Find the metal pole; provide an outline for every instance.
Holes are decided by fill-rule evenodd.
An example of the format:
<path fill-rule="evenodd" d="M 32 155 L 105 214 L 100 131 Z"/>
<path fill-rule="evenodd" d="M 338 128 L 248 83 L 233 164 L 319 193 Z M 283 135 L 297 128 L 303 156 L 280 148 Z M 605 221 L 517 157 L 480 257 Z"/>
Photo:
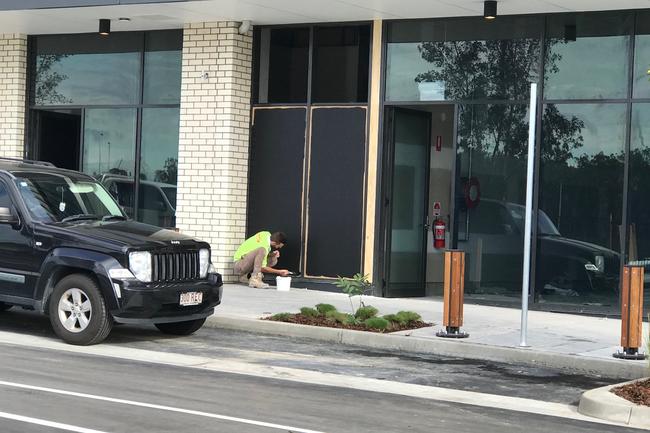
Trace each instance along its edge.
<path fill-rule="evenodd" d="M 533 211 L 533 196 L 534 174 L 535 148 L 535 137 L 537 113 L 537 83 L 531 83 L 530 93 L 529 122 L 528 157 L 527 162 L 526 201 L 525 223 L 524 238 L 524 253 L 523 268 L 522 291 L 521 325 L 520 344 L 521 347 L 527 347 L 528 317 L 528 306 L 530 286 L 531 251 Z"/>

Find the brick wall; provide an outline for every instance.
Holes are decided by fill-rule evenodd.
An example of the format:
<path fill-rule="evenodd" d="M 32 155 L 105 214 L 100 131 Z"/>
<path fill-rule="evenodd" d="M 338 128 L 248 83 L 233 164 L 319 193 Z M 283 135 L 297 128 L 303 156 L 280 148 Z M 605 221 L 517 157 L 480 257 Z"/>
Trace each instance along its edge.
<path fill-rule="evenodd" d="M 0 102 L 0 149 L 0 157 L 22 158 L 24 150 L 26 80 L 27 48 L 27 36 L 19 34 L 2 34 L 0 38 Z"/>
<path fill-rule="evenodd" d="M 239 23 L 233 22 L 189 23 L 184 30 L 180 124 L 177 226 L 184 233 L 198 237 L 211 243 L 213 263 L 226 281 L 233 281 L 232 264 L 232 255 L 245 236 L 246 214 L 252 49 L 252 33 L 241 36 L 238 32 Z"/>

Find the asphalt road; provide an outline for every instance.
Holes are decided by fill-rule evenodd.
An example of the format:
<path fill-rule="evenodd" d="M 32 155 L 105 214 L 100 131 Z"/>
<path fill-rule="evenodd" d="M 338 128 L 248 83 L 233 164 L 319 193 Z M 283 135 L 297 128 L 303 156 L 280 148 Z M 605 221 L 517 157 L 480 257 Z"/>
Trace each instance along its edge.
<path fill-rule="evenodd" d="M 1 343 L 0 351 L 0 432 L 51 432 L 55 431 L 104 432 L 371 432 L 522 432 L 622 432 L 627 430 L 620 427 L 468 404 L 460 404 L 342 387 L 318 385 L 239 374 L 70 352 L 34 345 Z M 117 351 L 138 349 L 160 354 L 161 359 L 167 354 L 189 354 L 216 360 L 235 360 L 252 365 L 283 366 L 320 373 L 333 373 L 347 377 L 372 377 L 394 382 L 425 384 L 495 394 L 511 395 L 547 401 L 567 403 L 575 402 L 581 391 L 609 381 L 547 370 L 426 357 L 404 358 L 399 355 L 318 344 L 312 342 L 204 329 L 191 338 L 168 338 L 149 328 L 118 327 L 103 347 Z M 21 337 L 37 337 L 55 341 L 46 320 L 30 313 L 10 312 L 0 315 L 0 332 Z"/>

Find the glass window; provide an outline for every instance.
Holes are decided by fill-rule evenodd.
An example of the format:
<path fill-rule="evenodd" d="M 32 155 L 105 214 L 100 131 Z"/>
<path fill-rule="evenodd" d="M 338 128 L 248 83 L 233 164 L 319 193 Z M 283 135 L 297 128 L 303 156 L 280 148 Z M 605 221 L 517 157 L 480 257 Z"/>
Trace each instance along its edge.
<path fill-rule="evenodd" d="M 302 103 L 307 102 L 310 28 L 283 28 L 275 29 L 265 28 L 261 30 L 259 51 L 260 55 L 259 64 L 259 95 L 258 99 L 260 103 Z"/>
<path fill-rule="evenodd" d="M 139 101 L 141 33 L 114 33 L 107 39 L 94 34 L 39 36 L 36 40 L 36 75 L 34 105 L 62 105 L 133 104 Z"/>
<path fill-rule="evenodd" d="M 179 108 L 144 108 L 142 122 L 142 131 L 139 203 L 139 221 L 163 227 L 173 227 L 175 223 L 176 194 L 178 159 L 179 121 Z"/>
<path fill-rule="evenodd" d="M 136 109 L 126 108 L 112 108 L 110 109 L 86 109 L 84 121 L 84 138 L 82 170 L 86 173 L 101 180 L 104 185 L 109 186 L 113 181 L 122 180 L 127 188 L 133 189 L 133 181 L 135 174 Z M 118 194 L 114 187 L 109 190 L 126 211 L 129 216 L 134 217 L 133 206 L 127 206 L 127 201 L 122 194 Z"/>
<path fill-rule="evenodd" d="M 636 22 L 635 52 L 633 92 L 633 98 L 650 98 L 650 13 L 644 12 L 638 12 Z"/>
<path fill-rule="evenodd" d="M 554 15 L 548 17 L 547 50 L 545 61 L 545 82 L 544 91 L 546 99 L 611 99 L 627 97 L 629 38 L 632 20 L 629 14 L 608 13 L 602 14 Z"/>
<path fill-rule="evenodd" d="M 650 185 L 650 104 L 639 104 L 633 104 L 630 152 L 628 203 L 629 224 L 627 228 L 628 244 L 625 261 L 629 264 L 645 266 L 646 284 L 650 275 L 650 193 L 647 189 Z M 650 308 L 650 290 L 645 290 L 646 308 Z"/>
<path fill-rule="evenodd" d="M 622 209 L 626 104 L 574 104 L 554 105 L 544 106 L 539 207 L 540 215 L 551 220 L 558 233 L 539 233 L 537 258 L 536 289 L 540 302 L 586 303 L 607 306 L 617 305 L 617 297 L 621 244 L 620 228 Z"/>
<path fill-rule="evenodd" d="M 103 187 L 99 183 L 75 176 L 34 172 L 23 172 L 19 171 L 14 173 L 17 177 L 15 181 L 20 193 L 24 200 L 33 218 L 46 223 L 72 221 L 78 219 L 99 219 L 124 216 L 115 202 Z"/>
<path fill-rule="evenodd" d="M 177 31 L 158 31 L 146 33 L 144 60 L 144 104 L 180 104 L 182 41 L 182 34 Z"/>
<path fill-rule="evenodd" d="M 314 32 L 314 43 L 312 89 L 312 102 L 367 102 L 370 46 L 370 26 L 343 26 L 341 27 L 315 27 Z"/>
<path fill-rule="evenodd" d="M 534 17 L 501 17 L 496 22 L 489 22 L 479 18 L 390 23 L 388 34 L 386 100 L 393 101 L 456 100 L 496 99 L 511 100 L 527 100 L 529 91 L 529 82 L 537 80 L 539 75 L 541 19 Z"/>
<path fill-rule="evenodd" d="M 523 259 L 523 231 L 520 227 L 524 211 L 526 176 L 528 121 L 528 107 L 524 104 L 492 104 L 488 105 L 459 105 L 457 173 L 456 226 L 455 231 L 459 249 L 466 251 L 466 287 L 469 293 L 497 298 L 520 296 Z M 470 185 L 474 185 L 474 190 L 481 192 L 471 195 Z"/>

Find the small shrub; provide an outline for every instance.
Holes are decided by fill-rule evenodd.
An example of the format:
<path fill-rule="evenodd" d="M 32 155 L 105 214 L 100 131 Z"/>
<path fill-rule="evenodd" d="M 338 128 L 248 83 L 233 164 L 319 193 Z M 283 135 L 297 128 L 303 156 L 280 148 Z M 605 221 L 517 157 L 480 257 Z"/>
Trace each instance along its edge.
<path fill-rule="evenodd" d="M 361 321 L 365 321 L 366 320 L 374 317 L 377 315 L 378 311 L 375 307 L 369 306 L 365 306 L 358 309 L 355 314 L 355 317 Z"/>
<path fill-rule="evenodd" d="M 389 324 L 389 323 L 386 319 L 379 317 L 373 317 L 364 321 L 365 326 L 369 328 L 378 330 L 382 330 L 382 331 L 388 328 Z"/>
<path fill-rule="evenodd" d="M 284 312 L 282 313 L 278 313 L 271 316 L 271 320 L 278 321 L 288 321 L 292 316 L 292 314 L 290 313 Z"/>
<path fill-rule="evenodd" d="M 321 303 L 315 306 L 317 311 L 322 315 L 327 315 L 328 312 L 333 311 L 337 311 L 336 307 L 332 306 L 334 305 Z"/>
<path fill-rule="evenodd" d="M 303 307 L 300 309 L 300 313 L 304 316 L 309 317 L 315 317 L 319 316 L 319 312 L 315 309 L 310 307 Z"/>
<path fill-rule="evenodd" d="M 345 323 L 348 318 L 348 315 L 344 313 L 339 312 L 335 310 L 331 310 L 326 313 L 325 316 L 328 319 L 342 324 Z"/>
<path fill-rule="evenodd" d="M 351 314 L 346 314 L 347 317 L 346 318 L 345 322 L 342 322 L 346 325 L 359 325 L 363 323 L 353 315 Z"/>
<path fill-rule="evenodd" d="M 392 324 L 401 324 L 400 319 L 396 314 L 387 314 L 389 315 L 384 315 L 383 318 Z"/>
<path fill-rule="evenodd" d="M 414 322 L 421 321 L 421 316 L 417 313 L 410 311 L 401 311 L 396 314 L 398 321 L 398 322 L 402 324 L 407 325 Z"/>
<path fill-rule="evenodd" d="M 353 314 L 355 309 L 352 300 L 353 296 L 360 296 L 359 300 L 360 306 L 363 306 L 362 296 L 371 290 L 372 285 L 368 279 L 368 276 L 357 273 L 351 278 L 345 278 L 339 276 L 335 284 L 337 287 L 341 288 L 342 292 L 348 295 Z"/>

